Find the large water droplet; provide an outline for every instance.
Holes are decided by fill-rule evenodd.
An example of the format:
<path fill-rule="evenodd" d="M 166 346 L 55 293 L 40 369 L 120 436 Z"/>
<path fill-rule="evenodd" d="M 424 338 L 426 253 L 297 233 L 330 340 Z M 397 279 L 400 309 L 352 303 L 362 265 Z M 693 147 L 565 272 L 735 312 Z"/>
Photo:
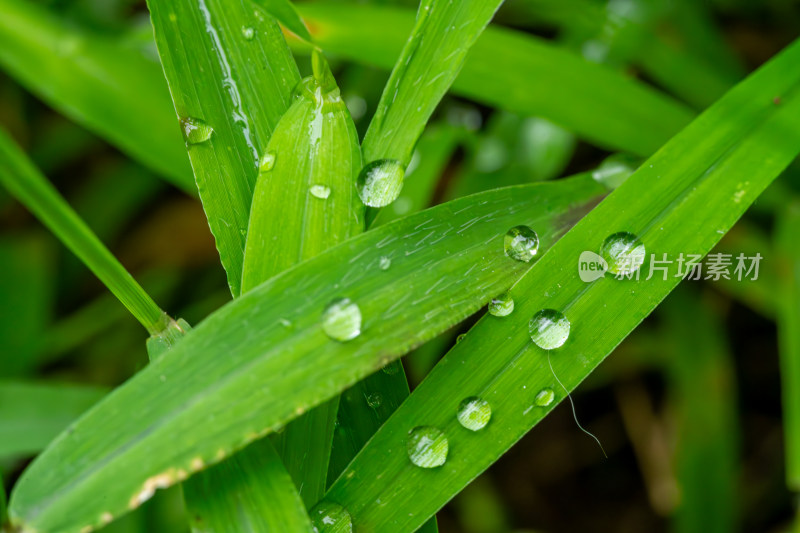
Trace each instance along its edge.
<path fill-rule="evenodd" d="M 358 175 L 357 188 L 359 196 L 364 204 L 371 207 L 383 207 L 392 203 L 399 195 L 402 189 L 405 171 L 400 161 L 389 159 L 382 159 L 366 164 Z"/>
<path fill-rule="evenodd" d="M 441 430 L 431 426 L 419 426 L 410 431 L 407 443 L 407 453 L 412 463 L 421 468 L 434 468 L 443 465 L 446 461 L 448 450 L 448 439 Z"/>
<path fill-rule="evenodd" d="M 551 350 L 562 346 L 566 341 L 569 336 L 570 330 L 570 322 L 561 312 L 551 309 L 542 309 L 535 314 L 531 319 L 529 323 L 529 331 L 531 338 L 536 345 L 545 350 Z"/>
<path fill-rule="evenodd" d="M 488 423 L 491 417 L 491 407 L 488 402 L 478 397 L 470 397 L 463 400 L 460 404 L 457 413 L 457 419 L 462 426 L 472 431 L 477 431 L 483 429 Z"/>
<path fill-rule="evenodd" d="M 213 133 L 213 128 L 203 121 L 199 119 L 188 117 L 180 119 L 181 128 L 185 141 L 189 144 L 197 144 L 207 141 Z"/>
<path fill-rule="evenodd" d="M 503 294 L 492 299 L 488 306 L 488 311 L 492 316 L 503 317 L 512 313 L 514 309 L 514 301 L 508 292 Z"/>
<path fill-rule="evenodd" d="M 382 403 L 382 396 L 378 393 L 370 393 L 365 396 L 366 401 L 369 407 L 375 409 L 379 408 Z"/>
<path fill-rule="evenodd" d="M 247 40 L 251 40 L 253 39 L 255 35 L 255 31 L 253 27 L 246 26 L 242 26 L 241 30 L 242 32 L 243 37 Z"/>
<path fill-rule="evenodd" d="M 543 407 L 549 406 L 553 401 L 555 397 L 554 391 L 549 388 L 545 388 L 540 391 L 534 398 L 534 402 L 536 406 Z"/>
<path fill-rule="evenodd" d="M 618 275 L 627 275 L 633 273 L 640 268 L 645 259 L 645 246 L 634 234 L 626 232 L 619 232 L 611 235 L 604 240 L 600 249 L 600 254 L 607 263 L 609 272 Z"/>
<path fill-rule="evenodd" d="M 538 235 L 530 228 L 523 225 L 512 227 L 507 233 L 504 238 L 504 248 L 506 255 L 518 261 L 526 262 L 530 262 L 534 257 L 538 251 L 539 241 Z"/>
<path fill-rule="evenodd" d="M 362 317 L 358 305 L 347 298 L 340 298 L 331 302 L 324 310 L 322 316 L 322 329 L 330 338 L 342 342 L 348 341 L 357 337 L 361 332 L 361 327 Z"/>
<path fill-rule="evenodd" d="M 309 513 L 315 533 L 352 533 L 353 529 L 352 524 L 352 518 L 346 509 L 340 505 L 329 501 L 322 501 L 315 506 Z"/>
<path fill-rule="evenodd" d="M 272 170 L 275 164 L 276 156 L 274 152 L 270 152 L 268 151 L 262 156 L 259 162 L 259 168 L 260 172 L 268 172 Z"/>
<path fill-rule="evenodd" d="M 379 268 L 384 271 L 388 270 L 391 266 L 391 260 L 390 258 L 385 256 L 381 256 L 379 260 Z"/>
<path fill-rule="evenodd" d="M 327 199 L 330 195 L 331 191 L 330 187 L 323 185 L 316 184 L 311 186 L 309 190 L 311 194 L 317 198 L 323 199 Z"/>

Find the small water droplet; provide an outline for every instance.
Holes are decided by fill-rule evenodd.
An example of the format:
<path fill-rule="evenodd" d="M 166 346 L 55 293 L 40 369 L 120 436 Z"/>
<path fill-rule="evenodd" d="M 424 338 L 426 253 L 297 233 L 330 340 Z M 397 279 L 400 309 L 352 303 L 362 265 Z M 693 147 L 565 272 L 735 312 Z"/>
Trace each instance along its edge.
<path fill-rule="evenodd" d="M 366 401 L 369 407 L 376 409 L 380 407 L 382 403 L 382 396 L 378 393 L 370 393 L 365 396 Z"/>
<path fill-rule="evenodd" d="M 197 144 L 207 141 L 213 133 L 213 128 L 203 121 L 199 119 L 188 117 L 180 119 L 181 128 L 185 141 L 189 144 Z"/>
<path fill-rule="evenodd" d="M 391 266 L 391 260 L 390 258 L 385 256 L 381 256 L 379 260 L 379 268 L 384 271 L 388 270 Z"/>
<path fill-rule="evenodd" d="M 311 194 L 317 198 L 323 199 L 327 199 L 330 195 L 331 191 L 330 187 L 323 185 L 316 184 L 318 185 L 312 185 L 309 190 Z"/>
<path fill-rule="evenodd" d="M 503 294 L 492 299 L 488 306 L 488 311 L 492 316 L 503 317 L 512 313 L 514 309 L 514 301 L 508 292 Z"/>
<path fill-rule="evenodd" d="M 361 327 L 362 317 L 358 305 L 347 298 L 340 298 L 331 302 L 324 310 L 322 316 L 322 329 L 330 338 L 342 342 L 348 341 L 357 337 L 361 332 Z"/>
<path fill-rule="evenodd" d="M 460 403 L 457 414 L 457 419 L 462 426 L 472 431 L 477 431 L 483 429 L 488 423 L 491 417 L 491 407 L 487 401 L 477 397 L 470 397 L 465 399 Z"/>
<path fill-rule="evenodd" d="M 549 406 L 554 401 L 555 397 L 554 391 L 549 388 L 545 388 L 540 391 L 534 398 L 534 402 L 536 406 L 543 407 Z"/>
<path fill-rule="evenodd" d="M 466 333 L 461 333 L 463 334 L 459 334 L 456 339 L 456 344 L 460 343 L 466 336 Z"/>
<path fill-rule="evenodd" d="M 611 235 L 604 240 L 600 249 L 600 255 L 608 263 L 608 271 L 616 275 L 627 275 L 632 273 L 639 269 L 645 260 L 645 246 L 636 235 L 626 232 L 619 232 Z"/>
<path fill-rule="evenodd" d="M 315 533 L 352 533 L 353 529 L 352 524 L 352 518 L 346 509 L 340 505 L 329 501 L 322 501 L 312 508 L 309 514 Z"/>
<path fill-rule="evenodd" d="M 507 233 L 504 238 L 504 246 L 505 254 L 513 259 L 523 262 L 530 262 L 534 257 L 538 251 L 539 243 L 539 238 L 535 231 L 524 225 L 512 227 Z"/>
<path fill-rule="evenodd" d="M 405 171 L 401 162 L 393 159 L 382 159 L 366 164 L 359 174 L 357 182 L 358 194 L 365 205 L 372 207 L 383 207 L 392 203 L 399 195 L 402 189 Z"/>
<path fill-rule="evenodd" d="M 446 461 L 448 450 L 448 440 L 442 431 L 437 428 L 430 426 L 418 426 L 410 431 L 407 443 L 407 453 L 412 463 L 421 468 L 434 468 L 443 465 Z"/>
<path fill-rule="evenodd" d="M 570 322 L 562 313 L 553 309 L 542 309 L 535 314 L 531 319 L 529 323 L 529 331 L 531 338 L 536 345 L 545 350 L 551 350 L 562 346 L 566 341 L 569 336 L 570 330 Z"/>
<path fill-rule="evenodd" d="M 244 26 L 243 25 L 241 29 L 243 37 L 247 40 L 251 40 L 253 39 L 255 35 L 255 31 L 253 27 Z"/>
<path fill-rule="evenodd" d="M 261 158 L 259 162 L 259 168 L 260 172 L 268 172 L 272 170 L 275 164 L 276 156 L 274 152 L 266 152 Z"/>

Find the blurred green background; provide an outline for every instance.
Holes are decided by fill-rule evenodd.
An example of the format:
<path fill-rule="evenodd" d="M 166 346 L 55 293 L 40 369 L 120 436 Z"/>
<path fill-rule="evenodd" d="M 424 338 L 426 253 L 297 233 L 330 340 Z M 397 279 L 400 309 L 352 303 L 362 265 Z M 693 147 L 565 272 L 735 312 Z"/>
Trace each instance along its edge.
<path fill-rule="evenodd" d="M 576 532 L 799 532 L 800 450 L 786 450 L 785 436 L 800 432 L 797 422 L 785 422 L 781 394 L 798 396 L 799 325 L 800 219 L 796 193 L 800 175 L 795 162 L 720 244 L 717 252 L 763 256 L 758 281 L 686 281 L 574 395 L 579 421 L 601 439 L 609 459 L 577 427 L 567 404 L 560 407 L 438 514 L 441 532 L 498 533 L 517 531 Z M 73 404 L 65 404 L 41 388 L 0 392 L 0 470 L 7 490 L 36 451 L 108 388 L 119 384 L 147 363 L 141 327 L 86 269 L 22 207 L 0 189 L 0 379 L 79 384 Z M 0 124 L 7 128 L 98 235 L 170 313 L 195 324 L 230 298 L 200 203 L 41 101 L 5 69 L 13 50 L 0 53 Z M 586 58 L 645 81 L 699 111 L 796 37 L 800 29 L 800 2 L 788 0 L 609 0 L 508 0 L 493 22 L 545 37 Z M 404 194 L 382 214 L 380 222 L 450 198 L 504 185 L 550 179 L 597 168 L 611 153 L 583 141 L 568 131 L 541 118 L 519 116 L 448 95 L 419 144 Z M 147 10 L 138 0 L 54 0 L 35 2 L 65 25 L 111 38 L 157 62 Z M 389 73 L 332 58 L 334 71 L 362 136 Z M 161 493 L 144 507 L 106 529 L 120 532 L 185 531 L 181 498 L 175 489 Z M 469 325 L 469 321 L 403 358 L 413 387 Z M 378 4 L 399 4 L 414 9 L 414 2 L 374 1 Z M 682 60 L 688 57 L 701 67 L 691 71 Z M 308 71 L 308 56 L 299 56 L 300 68 Z"/>

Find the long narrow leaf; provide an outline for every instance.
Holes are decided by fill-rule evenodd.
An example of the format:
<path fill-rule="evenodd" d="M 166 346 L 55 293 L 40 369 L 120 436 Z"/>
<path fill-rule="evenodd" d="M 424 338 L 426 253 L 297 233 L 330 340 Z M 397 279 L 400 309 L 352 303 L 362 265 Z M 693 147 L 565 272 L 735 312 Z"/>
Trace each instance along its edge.
<path fill-rule="evenodd" d="M 79 421 L 72 432 L 65 433 L 26 470 L 13 492 L 9 510 L 14 524 L 28 528 L 71 532 L 102 523 L 101 516 L 119 515 L 139 505 L 157 489 L 169 486 L 279 427 L 474 312 L 490 298 L 508 288 L 531 265 L 506 257 L 502 246 L 507 229 L 522 224 L 538 227 L 542 249 L 550 246 L 605 189 L 586 175 L 571 180 L 498 190 L 448 203 L 387 225 L 350 240 L 274 278 L 223 307 L 191 331 L 170 353 L 147 367 Z M 338 298 L 349 298 L 359 310 L 349 308 L 347 325 L 360 315 L 360 336 L 342 343 L 327 336 L 321 325 L 322 312 Z M 326 330 L 337 336 L 335 325 L 341 322 L 326 320 Z M 380 269 L 381 258 L 392 262 L 388 270 Z"/>
<path fill-rule="evenodd" d="M 240 292 L 244 246 L 252 194 L 262 150 L 280 117 L 288 107 L 292 89 L 299 79 L 299 74 L 277 23 L 271 18 L 257 12 L 250 0 L 149 0 L 148 5 L 155 31 L 156 41 L 177 114 L 184 132 L 200 196 L 234 297 Z"/>
<path fill-rule="evenodd" d="M 573 390 L 656 306 L 678 283 L 683 275 L 676 270 L 680 253 L 705 255 L 771 181 L 791 162 L 800 149 L 800 71 L 793 67 L 800 59 L 799 40 L 738 86 L 673 139 L 551 248 L 509 292 L 516 304 L 513 313 L 505 317 L 485 316 L 447 355 L 365 447 L 329 491 L 325 498 L 346 507 L 358 529 L 414 531 L 565 398 L 562 386 Z M 578 262 L 582 251 L 598 252 L 606 239 L 620 231 L 636 235 L 656 260 L 672 259 L 672 269 L 648 276 L 652 258 L 641 267 L 641 278 L 619 280 L 610 275 L 587 283 L 578 276 Z M 434 469 L 416 467 L 408 457 L 409 432 L 418 426 L 432 426 L 440 429 L 449 441 L 450 454 L 442 467 Z M 530 321 L 545 308 L 562 313 L 571 326 L 561 347 L 548 351 L 531 342 Z M 473 433 L 460 425 L 455 416 L 461 402 L 472 395 L 486 400 L 491 407 L 491 419 L 484 429 Z M 534 321 L 533 337 L 539 338 L 539 326 L 552 333 L 546 322 Z"/>
<path fill-rule="evenodd" d="M 800 318 L 800 255 L 796 246 L 798 230 L 800 226 L 800 206 L 794 201 L 780 216 L 776 247 L 780 252 L 781 262 L 779 276 L 779 287 L 775 294 L 778 300 L 777 314 L 780 354 L 781 381 L 786 470 L 786 481 L 788 488 L 796 493 L 800 492 L 800 334 L 797 330 L 797 325 Z"/>
<path fill-rule="evenodd" d="M 477 41 L 466 58 L 462 71 L 453 84 L 453 92 L 485 104 L 521 114 L 546 118 L 603 147 L 649 156 L 691 120 L 692 112 L 685 106 L 659 92 L 600 65 L 591 63 L 542 39 L 511 30 L 488 27 Z M 376 6 L 312 2 L 299 5 L 299 10 L 311 28 L 315 42 L 327 50 L 352 60 L 385 68 L 392 68 L 413 25 L 413 14 L 407 10 Z"/>
<path fill-rule="evenodd" d="M 188 192 L 196 191 L 187 156 L 181 148 L 180 134 L 170 110 L 169 95 L 159 66 L 135 50 L 107 37 L 101 37 L 77 29 L 60 20 L 35 3 L 22 0 L 1 0 L 0 8 L 0 65 L 30 90 L 73 120 L 96 133 Z"/>
<path fill-rule="evenodd" d="M 461 68 L 468 51 L 489 22 L 503 0 L 464 0 L 457 2 L 438 0 L 423 0 L 419 6 L 415 26 L 395 64 L 363 142 L 364 159 L 367 163 L 383 159 L 392 159 L 402 162 L 404 167 L 409 163 L 415 144 L 436 107 L 455 79 Z"/>

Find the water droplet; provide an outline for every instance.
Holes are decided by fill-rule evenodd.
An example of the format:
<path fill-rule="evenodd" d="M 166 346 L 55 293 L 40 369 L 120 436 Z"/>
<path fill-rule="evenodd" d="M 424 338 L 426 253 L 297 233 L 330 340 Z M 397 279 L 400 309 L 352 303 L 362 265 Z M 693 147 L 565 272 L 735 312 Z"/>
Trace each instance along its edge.
<path fill-rule="evenodd" d="M 405 171 L 400 161 L 389 159 L 382 159 L 366 164 L 359 174 L 357 182 L 358 194 L 365 205 L 372 207 L 383 207 L 392 203 L 399 195 L 402 188 Z"/>
<path fill-rule="evenodd" d="M 518 261 L 526 262 L 530 262 L 534 257 L 538 251 L 539 243 L 539 238 L 535 231 L 524 225 L 512 227 L 507 233 L 504 238 L 504 248 L 506 255 Z"/>
<path fill-rule="evenodd" d="M 492 299 L 488 306 L 488 311 L 492 316 L 503 317 L 512 313 L 514 309 L 514 301 L 508 292 L 503 294 Z"/>
<path fill-rule="evenodd" d="M 330 338 L 342 342 L 348 341 L 357 337 L 361 332 L 361 327 L 362 317 L 358 305 L 347 298 L 340 298 L 331 302 L 324 310 L 322 316 L 322 329 Z"/>
<path fill-rule="evenodd" d="M 434 468 L 443 465 L 446 460 L 448 452 L 448 441 L 443 432 L 436 428 L 431 426 L 420 426 L 410 430 L 407 445 L 407 453 L 412 463 L 421 468 Z"/>
<path fill-rule="evenodd" d="M 274 152 L 266 152 L 261 158 L 259 162 L 259 168 L 260 172 L 268 172 L 272 170 L 274 166 L 276 160 L 276 156 Z"/>
<path fill-rule="evenodd" d="M 251 40 L 253 39 L 255 35 L 255 31 L 253 27 L 244 26 L 243 25 L 241 29 L 243 37 L 247 40 Z"/>
<path fill-rule="evenodd" d="M 631 233 L 625 232 L 619 232 L 611 235 L 604 240 L 600 249 L 600 254 L 608 265 L 608 271 L 616 275 L 627 275 L 632 273 L 639 269 L 645 260 L 645 247 L 638 237 Z"/>
<path fill-rule="evenodd" d="M 376 409 L 380 407 L 382 403 L 382 396 L 378 393 L 370 393 L 365 396 L 366 401 L 369 407 Z"/>
<path fill-rule="evenodd" d="M 457 414 L 457 419 L 462 426 L 472 431 L 477 431 L 483 429 L 488 423 L 491 417 L 491 408 L 488 402 L 478 397 L 470 397 L 465 399 L 460 403 Z"/>
<path fill-rule="evenodd" d="M 353 529 L 352 524 L 352 518 L 346 509 L 340 505 L 329 501 L 322 501 L 315 506 L 309 513 L 315 533 L 352 533 Z"/>
<path fill-rule="evenodd" d="M 456 339 L 456 344 L 460 343 L 466 336 L 466 333 L 461 333 L 463 334 L 459 334 Z"/>
<path fill-rule="evenodd" d="M 384 271 L 388 270 L 390 268 L 391 264 L 391 260 L 390 258 L 385 256 L 381 256 L 379 260 L 379 268 Z"/>
<path fill-rule="evenodd" d="M 628 177 L 634 173 L 641 164 L 642 159 L 625 153 L 618 153 L 610 156 L 603 160 L 599 166 L 592 173 L 593 178 L 610 190 L 614 190 L 625 181 Z"/>
<path fill-rule="evenodd" d="M 327 199 L 330 195 L 331 191 L 330 187 L 323 185 L 316 184 L 318 185 L 312 185 L 309 190 L 311 194 L 317 198 L 323 199 Z"/>
<path fill-rule="evenodd" d="M 549 406 L 554 401 L 555 397 L 554 391 L 549 388 L 545 388 L 540 391 L 534 398 L 534 402 L 536 406 L 543 407 Z"/>
<path fill-rule="evenodd" d="M 551 309 L 542 309 L 533 316 L 529 323 L 529 331 L 531 338 L 536 345 L 545 350 L 551 350 L 562 346 L 566 341 L 569 336 L 570 330 L 570 322 L 561 312 Z"/>
<path fill-rule="evenodd" d="M 181 128 L 185 141 L 189 144 L 197 144 L 207 141 L 213 133 L 213 128 L 200 119 L 186 117 L 180 119 Z"/>

